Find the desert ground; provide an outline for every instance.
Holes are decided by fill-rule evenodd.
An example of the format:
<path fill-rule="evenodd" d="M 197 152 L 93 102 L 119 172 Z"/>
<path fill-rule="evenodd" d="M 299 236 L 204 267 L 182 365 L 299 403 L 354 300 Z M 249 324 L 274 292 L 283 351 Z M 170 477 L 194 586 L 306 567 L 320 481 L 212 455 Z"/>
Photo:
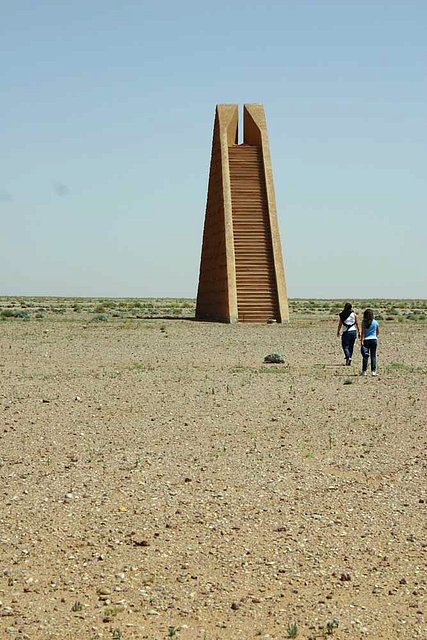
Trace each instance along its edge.
<path fill-rule="evenodd" d="M 137 303 L 54 299 L 32 300 L 1 298 L 0 368 L 0 638 L 10 640 L 164 639 L 199 640 L 267 638 L 409 640 L 426 638 L 426 493 L 427 339 L 426 302 L 376 301 L 381 329 L 377 378 L 359 376 L 360 356 L 357 346 L 353 364 L 346 368 L 336 334 L 338 302 L 294 301 L 289 325 L 265 325 L 200 323 L 192 320 L 194 302 Z M 264 357 L 273 351 L 284 355 L 284 364 L 264 364 Z"/>

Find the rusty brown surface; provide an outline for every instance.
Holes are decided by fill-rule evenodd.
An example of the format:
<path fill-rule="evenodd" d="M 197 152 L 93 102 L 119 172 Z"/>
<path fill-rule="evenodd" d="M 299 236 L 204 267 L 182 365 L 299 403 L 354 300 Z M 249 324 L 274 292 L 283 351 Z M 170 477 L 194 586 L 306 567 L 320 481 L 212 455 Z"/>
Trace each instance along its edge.
<path fill-rule="evenodd" d="M 196 310 L 196 319 L 229 322 L 266 322 L 272 320 L 283 323 L 289 319 L 285 279 L 278 227 L 269 147 L 263 105 L 244 105 L 244 144 L 237 145 L 238 105 L 218 105 L 216 109 L 209 181 Z"/>

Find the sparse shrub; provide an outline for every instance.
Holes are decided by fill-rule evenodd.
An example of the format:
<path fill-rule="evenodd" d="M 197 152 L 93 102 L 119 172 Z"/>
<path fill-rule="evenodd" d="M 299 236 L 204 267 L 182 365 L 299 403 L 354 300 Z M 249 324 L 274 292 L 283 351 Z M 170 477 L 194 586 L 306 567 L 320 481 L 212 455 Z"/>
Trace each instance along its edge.
<path fill-rule="evenodd" d="M 328 622 L 326 625 L 326 632 L 328 635 L 332 635 L 334 629 L 338 628 L 339 624 L 338 620 L 335 618 L 331 619 L 333 620 L 328 621 Z"/>
<path fill-rule="evenodd" d="M 94 309 L 95 313 L 99 313 L 101 314 L 105 312 L 106 311 L 106 307 L 105 304 L 98 304 Z"/>
<path fill-rule="evenodd" d="M 27 311 L 23 309 L 5 309 L 1 311 L 1 315 L 2 319 L 14 318 L 18 318 L 29 321 L 30 317 L 30 312 Z"/>
<path fill-rule="evenodd" d="M 399 362 L 394 361 L 389 364 L 389 368 L 394 370 L 405 369 L 406 367 L 405 363 Z"/>
<path fill-rule="evenodd" d="M 298 627 L 296 623 L 289 623 L 287 627 L 287 630 L 288 638 L 296 638 L 298 634 Z"/>
<path fill-rule="evenodd" d="M 93 316 L 92 321 L 97 322 L 103 322 L 108 321 L 108 315 L 106 314 L 100 313 Z"/>
<path fill-rule="evenodd" d="M 281 364 L 285 362 L 285 361 L 284 357 L 280 354 L 275 352 L 270 354 L 269 354 L 264 357 L 264 363 L 268 363 Z"/>

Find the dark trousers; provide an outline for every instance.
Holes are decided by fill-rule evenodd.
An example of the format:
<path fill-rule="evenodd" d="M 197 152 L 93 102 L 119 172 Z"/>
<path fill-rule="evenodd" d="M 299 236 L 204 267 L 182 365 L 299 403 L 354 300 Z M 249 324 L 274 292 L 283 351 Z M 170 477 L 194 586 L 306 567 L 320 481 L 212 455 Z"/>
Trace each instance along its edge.
<path fill-rule="evenodd" d="M 371 358 L 371 370 L 376 372 L 376 367 L 377 363 L 376 359 L 377 343 L 377 339 L 369 339 L 363 341 L 363 345 L 361 346 L 362 362 L 362 372 L 367 370 L 369 355 Z"/>
<path fill-rule="evenodd" d="M 342 346 L 346 360 L 348 360 L 352 358 L 354 346 L 357 334 L 356 331 L 344 331 L 341 337 Z"/>

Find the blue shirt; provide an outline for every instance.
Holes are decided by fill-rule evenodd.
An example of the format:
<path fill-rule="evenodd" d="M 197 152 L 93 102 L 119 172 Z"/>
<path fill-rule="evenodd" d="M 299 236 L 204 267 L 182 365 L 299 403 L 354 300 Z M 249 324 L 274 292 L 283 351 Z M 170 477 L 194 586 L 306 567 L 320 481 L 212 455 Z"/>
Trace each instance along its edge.
<path fill-rule="evenodd" d="M 376 339 L 377 337 L 376 331 L 378 326 L 378 322 L 374 319 L 373 319 L 370 326 L 367 328 L 364 323 L 364 339 Z"/>

